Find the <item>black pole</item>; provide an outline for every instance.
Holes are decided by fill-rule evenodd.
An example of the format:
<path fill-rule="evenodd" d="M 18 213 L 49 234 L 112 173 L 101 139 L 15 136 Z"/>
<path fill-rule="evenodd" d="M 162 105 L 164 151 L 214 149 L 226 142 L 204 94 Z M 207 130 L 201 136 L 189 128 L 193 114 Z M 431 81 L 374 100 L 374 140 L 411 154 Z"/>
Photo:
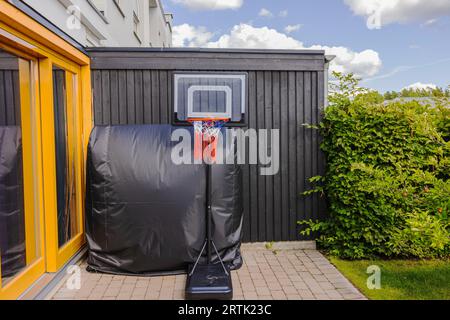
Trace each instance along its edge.
<path fill-rule="evenodd" d="M 212 223 L 211 218 L 212 214 L 211 210 L 211 178 L 212 180 L 211 173 L 211 166 L 210 164 L 206 164 L 206 226 L 207 248 L 207 256 L 208 264 L 212 264 L 212 247 L 211 240 L 212 242 L 211 233 L 211 225 Z"/>

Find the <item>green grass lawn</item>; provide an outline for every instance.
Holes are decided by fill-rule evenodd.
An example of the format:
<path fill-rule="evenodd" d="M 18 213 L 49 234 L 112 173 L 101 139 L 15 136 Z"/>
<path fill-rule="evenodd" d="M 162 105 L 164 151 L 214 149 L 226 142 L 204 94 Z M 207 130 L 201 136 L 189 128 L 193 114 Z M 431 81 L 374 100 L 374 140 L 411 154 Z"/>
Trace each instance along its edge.
<path fill-rule="evenodd" d="M 406 299 L 417 300 L 450 300 L 450 260 L 436 260 L 426 261 L 404 260 L 373 260 L 351 261 L 343 260 L 333 257 L 328 257 L 332 264 L 336 266 L 364 295 L 370 299 L 380 300 L 402 300 Z M 367 279 L 370 275 L 366 273 L 367 267 L 371 265 L 376 265 L 380 267 L 381 271 L 381 289 L 369 290 L 366 285 Z"/>

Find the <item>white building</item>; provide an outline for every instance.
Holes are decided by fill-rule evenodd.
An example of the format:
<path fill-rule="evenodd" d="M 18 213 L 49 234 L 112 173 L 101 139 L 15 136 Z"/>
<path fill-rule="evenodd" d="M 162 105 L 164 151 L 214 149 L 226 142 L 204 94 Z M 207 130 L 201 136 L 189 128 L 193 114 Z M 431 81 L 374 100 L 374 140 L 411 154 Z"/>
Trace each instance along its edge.
<path fill-rule="evenodd" d="M 172 47 L 172 14 L 165 14 L 160 0 L 21 0 L 31 7 L 81 44 L 87 47 L 109 46 L 134 47 Z"/>

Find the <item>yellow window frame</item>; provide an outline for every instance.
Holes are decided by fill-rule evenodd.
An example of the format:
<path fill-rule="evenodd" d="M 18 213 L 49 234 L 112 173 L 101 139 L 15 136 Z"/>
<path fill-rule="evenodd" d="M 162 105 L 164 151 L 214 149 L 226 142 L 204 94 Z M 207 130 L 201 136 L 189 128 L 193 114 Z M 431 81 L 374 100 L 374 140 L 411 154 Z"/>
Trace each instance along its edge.
<path fill-rule="evenodd" d="M 83 112 L 81 112 L 82 99 L 80 95 L 73 92 L 74 88 L 79 92 L 82 85 L 81 80 L 81 69 L 60 59 L 50 58 L 41 62 L 41 82 L 43 83 L 41 104 L 42 112 L 42 121 L 47 124 L 42 129 L 43 140 L 46 143 L 43 145 L 44 163 L 44 186 L 46 231 L 47 263 L 47 271 L 52 272 L 58 271 L 60 267 L 66 263 L 68 259 L 76 253 L 85 242 L 84 232 L 83 207 L 84 177 L 83 160 L 85 152 L 82 147 L 83 139 L 82 131 L 83 119 Z M 59 248 L 58 239 L 57 200 L 56 172 L 54 126 L 53 76 L 52 71 L 53 66 L 57 66 L 65 70 L 66 74 L 66 93 L 67 123 L 71 124 L 75 123 L 75 131 L 80 138 L 76 141 L 69 139 L 68 143 L 74 143 L 75 150 L 76 198 L 76 202 L 78 233 L 61 248 Z M 76 83 L 72 82 L 75 74 Z M 73 100 L 74 94 L 76 94 L 76 101 Z M 75 114 L 75 119 L 70 118 Z"/>
<path fill-rule="evenodd" d="M 0 299 L 16 299 L 19 293 L 25 291 L 30 284 L 38 279 L 45 271 L 45 244 L 44 220 L 42 194 L 42 162 L 40 141 L 41 121 L 39 112 L 31 112 L 38 109 L 39 104 L 38 61 L 26 55 L 19 55 L 17 56 L 27 61 L 19 60 L 20 97 L 21 111 L 22 147 L 24 190 L 24 206 L 26 241 L 26 267 L 9 282 L 4 286 L 2 286 L 1 275 L 0 269 Z M 3 50 L 16 54 L 12 49 L 2 45 Z M 37 254 L 36 241 L 39 246 L 39 257 L 36 259 Z M 36 224 L 38 225 L 39 238 L 36 238 Z"/>
<path fill-rule="evenodd" d="M 34 147 L 32 158 L 36 165 L 36 169 L 32 172 L 35 176 L 35 189 L 33 190 L 36 201 L 34 205 L 39 212 L 40 248 L 40 258 L 29 266 L 4 287 L 0 287 L 0 299 L 14 299 L 18 297 L 45 272 L 56 272 L 81 248 L 85 241 L 84 232 L 84 215 L 85 167 L 89 135 L 93 125 L 92 114 L 90 59 L 82 52 L 16 8 L 5 0 L 0 0 L 0 48 L 34 62 L 34 71 L 37 76 L 33 86 L 35 94 L 35 113 L 27 112 L 34 129 L 33 133 L 25 133 L 33 137 Z M 79 233 L 61 248 L 58 248 L 56 202 L 55 140 L 54 135 L 52 66 L 56 64 L 68 72 L 76 75 L 77 100 L 72 103 L 72 99 L 67 99 L 69 107 L 76 109 L 76 131 L 79 136 L 76 142 L 76 184 Z M 66 86 L 71 90 L 74 86 L 70 83 Z M 67 91 L 67 96 L 71 97 L 71 92 Z M 26 205 L 32 205 L 27 199 Z M 34 252 L 30 249 L 30 258 Z M 21 105 L 22 110 L 27 106 Z"/>

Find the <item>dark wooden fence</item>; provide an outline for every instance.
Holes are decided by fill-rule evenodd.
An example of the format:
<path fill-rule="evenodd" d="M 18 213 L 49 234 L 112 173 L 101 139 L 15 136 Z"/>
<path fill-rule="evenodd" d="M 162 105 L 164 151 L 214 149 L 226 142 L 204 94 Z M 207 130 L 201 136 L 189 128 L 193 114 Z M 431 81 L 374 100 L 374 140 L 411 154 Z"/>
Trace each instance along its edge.
<path fill-rule="evenodd" d="M 325 81 L 326 59 L 322 51 L 254 51 L 232 50 L 225 51 L 205 50 L 132 50 L 97 49 L 89 52 L 92 58 L 92 74 L 95 123 L 99 125 L 138 124 L 168 124 L 172 122 L 172 71 L 241 71 L 248 72 L 247 106 L 246 123 L 249 128 L 262 129 L 280 128 L 281 143 L 280 156 L 280 172 L 274 176 L 260 176 L 258 165 L 244 165 L 244 242 L 263 241 L 283 241 L 305 239 L 300 236 L 297 221 L 307 219 L 323 219 L 326 214 L 325 200 L 316 195 L 305 197 L 300 194 L 311 187 L 306 179 L 324 173 L 324 158 L 319 149 L 320 138 L 317 131 L 306 127 L 302 124 L 318 124 L 325 102 Z"/>

